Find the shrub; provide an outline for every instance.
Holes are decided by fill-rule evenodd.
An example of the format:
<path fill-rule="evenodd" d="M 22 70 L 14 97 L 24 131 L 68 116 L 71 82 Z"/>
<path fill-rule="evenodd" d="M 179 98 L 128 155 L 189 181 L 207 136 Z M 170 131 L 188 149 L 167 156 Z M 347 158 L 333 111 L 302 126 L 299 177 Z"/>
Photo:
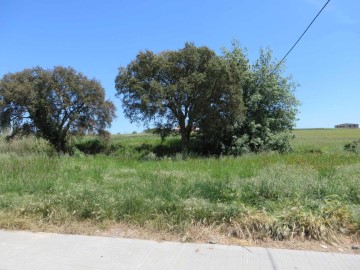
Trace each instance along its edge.
<path fill-rule="evenodd" d="M 354 152 L 358 154 L 360 154 L 360 139 L 359 139 L 357 140 L 356 140 L 350 143 L 346 144 L 345 143 L 344 150 Z"/>
<path fill-rule="evenodd" d="M 82 140 L 80 141 L 75 143 L 75 147 L 81 151 L 82 152 L 86 154 L 95 155 L 93 154 L 105 153 L 108 146 L 108 144 L 106 141 L 99 138 L 88 138 L 90 139 Z"/>

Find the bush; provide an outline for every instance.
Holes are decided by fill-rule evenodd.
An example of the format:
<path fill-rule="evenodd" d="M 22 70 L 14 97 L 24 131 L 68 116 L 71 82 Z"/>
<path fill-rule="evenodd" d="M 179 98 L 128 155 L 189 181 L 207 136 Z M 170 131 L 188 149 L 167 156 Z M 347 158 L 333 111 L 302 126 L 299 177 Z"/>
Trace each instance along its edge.
<path fill-rule="evenodd" d="M 181 145 L 180 147 L 173 144 L 173 145 L 160 144 L 155 146 L 154 145 L 153 151 L 158 157 L 171 156 L 175 155 L 181 151 Z"/>
<path fill-rule="evenodd" d="M 81 151 L 82 152 L 86 154 L 92 155 L 101 153 L 105 153 L 107 148 L 108 148 L 108 144 L 106 141 L 99 138 L 92 138 L 84 140 L 75 143 L 75 147 Z"/>
<path fill-rule="evenodd" d="M 360 139 L 347 144 L 345 144 L 344 149 L 344 150 L 357 153 L 358 154 L 360 154 Z"/>
<path fill-rule="evenodd" d="M 288 131 L 284 131 L 286 132 L 281 132 L 273 134 L 272 133 L 269 137 L 269 140 L 266 147 L 266 150 L 275 151 L 282 153 L 287 153 L 293 150 L 292 149 L 290 142 L 294 137 L 295 136 Z"/>

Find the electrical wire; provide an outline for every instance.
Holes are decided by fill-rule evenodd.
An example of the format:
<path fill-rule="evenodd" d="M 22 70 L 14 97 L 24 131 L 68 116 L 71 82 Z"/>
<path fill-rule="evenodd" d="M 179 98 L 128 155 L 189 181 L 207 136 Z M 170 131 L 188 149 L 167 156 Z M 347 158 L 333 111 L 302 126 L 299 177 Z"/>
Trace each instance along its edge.
<path fill-rule="evenodd" d="M 331 1 L 329 0 L 328 0 L 321 9 L 318 13 L 305 30 L 295 43 L 281 60 L 270 73 L 266 78 L 267 79 L 276 71 L 285 59 L 295 47 L 299 42 L 311 26 L 315 21 L 317 18 L 322 12 L 328 4 Z"/>

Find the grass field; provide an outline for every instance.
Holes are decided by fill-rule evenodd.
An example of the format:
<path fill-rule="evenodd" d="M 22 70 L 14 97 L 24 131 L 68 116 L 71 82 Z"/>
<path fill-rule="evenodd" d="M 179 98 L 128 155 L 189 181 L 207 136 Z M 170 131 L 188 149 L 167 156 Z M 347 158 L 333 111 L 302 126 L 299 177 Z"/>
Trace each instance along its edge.
<path fill-rule="evenodd" d="M 41 228 L 44 224 L 60 227 L 72 223 L 86 227 L 88 223 L 101 228 L 110 224 L 124 223 L 155 231 L 165 231 L 171 234 L 185 234 L 195 226 L 210 227 L 225 235 L 245 239 L 272 239 L 279 240 L 295 238 L 334 241 L 341 235 L 351 235 L 359 240 L 360 228 L 360 155 L 344 151 L 344 144 L 360 138 L 360 129 L 320 130 L 295 130 L 294 152 L 283 155 L 268 153 L 238 157 L 200 158 L 193 157 L 184 161 L 176 157 L 154 158 L 143 158 L 134 154 L 134 148 L 161 143 L 157 136 L 140 134 L 130 135 L 113 135 L 112 142 L 123 145 L 116 154 L 108 155 L 48 156 L 52 149 L 44 141 L 32 139 L 14 141 L 11 145 L 0 141 L 0 228 L 13 229 Z"/>

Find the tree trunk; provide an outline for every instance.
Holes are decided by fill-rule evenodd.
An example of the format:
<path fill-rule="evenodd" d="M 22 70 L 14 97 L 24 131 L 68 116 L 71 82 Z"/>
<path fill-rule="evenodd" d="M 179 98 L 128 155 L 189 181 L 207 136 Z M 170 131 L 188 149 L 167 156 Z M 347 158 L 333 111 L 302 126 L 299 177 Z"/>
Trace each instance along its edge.
<path fill-rule="evenodd" d="M 185 160 L 187 158 L 189 149 L 189 137 L 188 137 L 186 129 L 185 129 L 181 131 L 182 150 L 182 159 Z"/>
<path fill-rule="evenodd" d="M 66 153 L 67 147 L 66 147 L 67 142 L 65 137 L 59 136 L 58 137 L 51 139 L 50 142 L 54 147 L 57 152 L 61 154 L 62 154 Z"/>
<path fill-rule="evenodd" d="M 186 126 L 185 119 L 185 117 L 182 117 L 179 122 L 180 128 L 181 137 L 182 145 L 182 159 L 184 160 L 187 158 L 189 149 L 189 142 L 190 134 L 188 131 L 189 126 Z"/>

